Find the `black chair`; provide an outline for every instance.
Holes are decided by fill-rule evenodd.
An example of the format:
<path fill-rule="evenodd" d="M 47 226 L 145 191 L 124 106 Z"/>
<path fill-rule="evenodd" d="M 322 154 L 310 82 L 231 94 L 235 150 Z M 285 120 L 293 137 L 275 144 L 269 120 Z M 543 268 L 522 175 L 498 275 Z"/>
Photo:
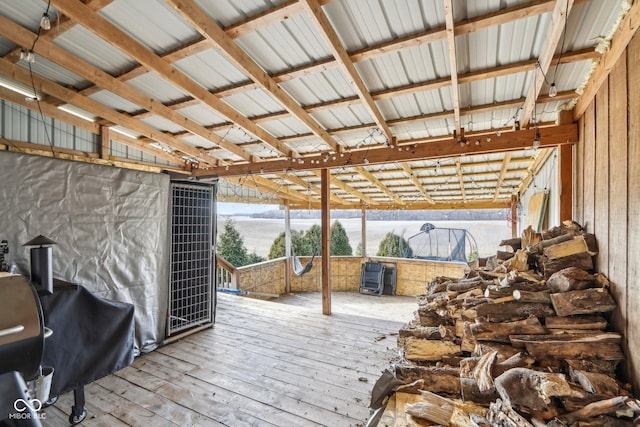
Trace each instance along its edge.
<path fill-rule="evenodd" d="M 362 264 L 361 269 L 360 288 L 359 289 L 360 293 L 366 294 L 381 295 L 384 289 L 384 274 L 385 268 L 383 264 L 378 262 L 367 262 Z"/>

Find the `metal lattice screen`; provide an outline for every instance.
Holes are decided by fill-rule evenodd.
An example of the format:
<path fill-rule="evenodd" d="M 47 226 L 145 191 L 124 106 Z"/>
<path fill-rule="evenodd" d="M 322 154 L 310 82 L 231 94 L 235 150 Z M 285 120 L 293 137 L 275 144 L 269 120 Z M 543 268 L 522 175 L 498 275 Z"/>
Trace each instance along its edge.
<path fill-rule="evenodd" d="M 210 185 L 172 183 L 171 216 L 171 244 L 170 267 L 168 335 L 212 322 L 213 301 L 215 297 L 213 285 L 214 221 L 214 187 Z"/>

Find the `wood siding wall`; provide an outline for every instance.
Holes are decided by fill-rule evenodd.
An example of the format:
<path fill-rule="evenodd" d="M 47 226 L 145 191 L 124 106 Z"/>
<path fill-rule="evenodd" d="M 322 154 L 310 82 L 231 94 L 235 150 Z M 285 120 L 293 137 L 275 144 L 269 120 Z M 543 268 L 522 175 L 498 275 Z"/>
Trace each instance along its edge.
<path fill-rule="evenodd" d="M 640 311 L 638 307 L 640 292 L 640 191 L 638 187 L 640 181 L 640 35 L 636 35 L 627 48 L 579 122 L 580 139 L 575 147 L 574 212 L 575 220 L 584 225 L 588 231 L 596 234 L 599 246 L 596 269 L 608 276 L 612 284 L 612 291 L 618 305 L 612 320 L 616 329 L 624 333 L 627 359 L 621 368 L 623 374 L 633 385 L 636 392 L 640 392 L 640 354 L 637 350 L 640 345 Z"/>

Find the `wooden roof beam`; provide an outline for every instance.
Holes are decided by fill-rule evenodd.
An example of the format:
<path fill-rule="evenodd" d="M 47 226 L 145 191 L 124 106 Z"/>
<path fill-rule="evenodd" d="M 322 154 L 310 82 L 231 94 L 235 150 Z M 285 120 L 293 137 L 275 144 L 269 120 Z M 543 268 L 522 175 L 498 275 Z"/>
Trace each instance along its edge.
<path fill-rule="evenodd" d="M 363 193 L 352 187 L 348 184 L 332 174 L 331 181 L 330 179 L 331 184 L 354 196 L 366 204 L 369 205 L 374 203 L 373 199 Z M 314 171 L 315 176 L 320 176 L 320 171 Z"/>
<path fill-rule="evenodd" d="M 73 0 L 53 0 L 52 4 L 59 10 L 92 32 L 136 59 L 147 68 L 154 71 L 195 98 L 200 100 L 233 122 L 287 157 L 291 156 L 295 153 L 274 137 L 215 96 L 185 74 L 172 66 L 142 44 L 107 20 L 83 4 Z"/>
<path fill-rule="evenodd" d="M 213 166 L 217 166 L 215 160 L 207 156 L 202 156 L 199 150 L 192 146 L 165 134 L 152 127 L 138 121 L 125 114 L 119 113 L 89 98 L 83 97 L 73 90 L 61 86 L 34 73 L 30 75 L 29 71 L 11 63 L 4 59 L 0 59 L 0 73 L 28 85 L 32 85 L 32 78 L 37 91 L 49 94 L 59 99 L 91 112 L 96 115 L 139 133 L 151 139 L 176 148 L 185 153 Z M 134 147 L 142 150 L 154 155 L 163 150 L 158 150 L 145 143 L 142 147 Z"/>
<path fill-rule="evenodd" d="M 425 189 L 423 185 L 420 183 L 419 179 L 415 176 L 414 172 L 410 166 L 407 163 L 403 162 L 399 164 L 400 166 L 408 176 L 413 184 L 424 197 L 428 202 L 434 203 L 433 199 Z"/>
<path fill-rule="evenodd" d="M 496 202 L 500 194 L 500 189 L 503 183 L 511 161 L 512 156 L 512 152 L 506 152 L 504 158 L 502 168 L 496 184 L 496 187 L 493 199 L 494 202 Z"/>
<path fill-rule="evenodd" d="M 325 14 L 318 0 L 300 0 L 315 24 L 320 34 L 325 40 L 334 57 L 343 70 L 356 92 L 378 127 L 389 143 L 392 143 L 394 137 L 390 129 L 359 74 L 347 52 L 342 45 L 338 35 Z"/>
<path fill-rule="evenodd" d="M 457 65 L 455 38 L 455 31 L 452 0 L 444 0 L 446 31 L 448 46 L 448 51 L 450 70 L 451 90 L 454 121 L 455 130 L 454 133 L 461 134 L 460 105 L 458 80 Z"/>
<path fill-rule="evenodd" d="M 521 127 L 527 127 L 534 116 L 535 118 L 535 106 L 545 80 L 545 76 L 548 72 L 550 66 L 557 46 L 564 32 L 566 21 L 572 7 L 574 0 L 557 0 L 551 16 L 549 27 L 548 27 L 538 59 L 539 66 L 534 70 L 533 79 L 529 86 L 525 102 L 520 117 L 520 123 Z"/>
<path fill-rule="evenodd" d="M 465 186 L 462 168 L 461 161 L 459 157 L 455 159 L 456 165 L 456 173 L 459 181 L 461 196 L 462 194 L 462 201 L 464 202 L 468 201 L 466 199 Z"/>
<path fill-rule="evenodd" d="M 381 180 L 376 177 L 363 166 L 358 166 L 355 168 L 357 172 L 370 181 L 397 204 L 399 205 L 403 205 L 406 203 L 402 199 L 387 188 Z"/>
<path fill-rule="evenodd" d="M 344 156 L 336 156 L 335 161 L 331 157 L 326 163 L 322 154 L 305 157 L 303 163 L 284 159 L 277 159 L 256 163 L 238 164 L 215 168 L 207 171 L 199 170 L 196 175 L 240 176 L 251 174 L 260 174 L 272 172 L 278 173 L 283 170 L 317 170 L 325 167 L 332 168 L 348 167 L 352 168 L 369 164 L 378 164 L 407 161 L 452 158 L 462 155 L 484 154 L 511 151 L 518 151 L 532 148 L 532 143 L 535 133 L 535 129 L 509 130 L 505 129 L 498 135 L 491 133 L 492 139 L 490 143 L 466 146 L 461 146 L 450 135 L 438 138 L 426 138 L 422 140 L 412 140 L 409 146 L 400 140 L 398 144 L 409 149 L 401 151 L 383 147 L 370 148 L 366 150 L 354 150 L 346 152 Z M 577 123 L 571 123 L 563 125 L 544 127 L 538 129 L 541 139 L 541 148 L 574 143 L 578 140 Z"/>
<path fill-rule="evenodd" d="M 620 57 L 625 51 L 627 46 L 640 27 L 640 1 L 634 1 L 630 9 L 625 16 L 619 26 L 611 41 L 610 48 L 603 54 L 601 59 L 594 71 L 589 78 L 584 91 L 574 108 L 574 120 L 577 121 L 584 113 L 595 97 L 600 88 L 607 78 Z"/>
<path fill-rule="evenodd" d="M 274 79 L 270 76 L 239 46 L 227 35 L 223 29 L 192 0 L 167 0 L 177 12 L 199 32 L 213 44 L 223 51 L 232 62 L 247 75 L 269 93 L 288 111 L 305 125 L 331 149 L 336 152 L 340 152 L 340 147 L 324 128 L 312 117 L 284 90 L 280 87 Z M 287 157 L 292 153 L 283 152 Z"/>
<path fill-rule="evenodd" d="M 244 160 L 253 161 L 253 156 L 237 146 L 227 141 L 223 141 L 215 132 L 207 129 L 190 119 L 178 113 L 152 98 L 121 82 L 107 73 L 41 37 L 35 48 L 36 52 L 49 60 L 110 91 L 135 104 L 147 109 L 152 113 L 182 126 L 190 132 L 214 143 Z M 37 35 L 0 15 L 0 35 L 22 45 L 33 43 Z M 171 147 L 179 150 L 179 147 Z"/>
<path fill-rule="evenodd" d="M 319 195 L 321 191 L 321 188 L 306 181 L 300 177 L 292 173 L 286 174 L 279 174 L 277 175 L 279 179 L 286 180 L 302 187 Z M 331 194 L 331 200 L 335 203 L 340 204 L 344 201 L 339 197 Z"/>

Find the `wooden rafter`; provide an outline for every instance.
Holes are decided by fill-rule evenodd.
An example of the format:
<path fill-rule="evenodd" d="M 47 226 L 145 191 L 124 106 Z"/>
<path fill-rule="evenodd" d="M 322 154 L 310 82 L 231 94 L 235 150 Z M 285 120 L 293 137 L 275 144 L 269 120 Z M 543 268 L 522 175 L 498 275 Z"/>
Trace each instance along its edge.
<path fill-rule="evenodd" d="M 207 129 L 190 119 L 165 106 L 161 103 L 112 77 L 112 76 L 78 57 L 70 53 L 51 42 L 40 37 L 34 51 L 50 60 L 96 84 L 100 87 L 110 91 L 133 103 L 141 106 L 154 114 L 179 124 L 191 132 L 217 144 L 224 149 L 245 160 L 252 161 L 254 157 L 234 144 L 221 140 L 215 132 Z M 32 43 L 38 36 L 0 15 L 0 35 L 5 37 L 20 45 Z M 180 151 L 180 147 L 172 147 Z"/>
<path fill-rule="evenodd" d="M 339 146 L 323 127 L 304 110 L 289 94 L 280 87 L 274 79 L 270 76 L 243 50 L 233 41 L 217 23 L 195 4 L 194 0 L 167 0 L 171 5 L 199 32 L 213 44 L 223 51 L 230 60 L 240 69 L 283 105 L 283 107 L 306 126 L 332 150 L 336 152 L 340 151 Z M 282 152 L 287 156 L 292 153 Z"/>
<path fill-rule="evenodd" d="M 365 107 L 371 115 L 374 121 L 389 143 L 394 138 L 390 129 L 359 74 L 348 54 L 342 45 L 338 35 L 325 14 L 318 0 L 301 0 L 310 16 L 314 22 L 320 34 L 325 40 L 334 57 L 345 73 Z"/>
<path fill-rule="evenodd" d="M 262 191 L 268 194 L 280 197 L 284 199 L 295 199 L 299 201 L 306 202 L 310 201 L 310 196 L 301 193 L 287 188 L 283 190 L 282 186 L 275 183 L 268 179 L 258 176 L 253 176 L 249 177 L 241 178 L 232 177 L 226 179 L 229 181 L 244 186 Z"/>
<path fill-rule="evenodd" d="M 524 129 L 517 131 L 504 129 L 499 136 L 492 133 L 485 133 L 493 136 L 491 143 L 466 146 L 460 146 L 457 141 L 449 136 L 437 138 L 426 138 L 422 140 L 412 140 L 408 150 L 399 151 L 383 147 L 370 148 L 366 150 L 355 150 L 325 162 L 322 155 L 307 156 L 304 164 L 281 159 L 257 164 L 238 164 L 215 168 L 207 171 L 195 172 L 199 175 L 206 175 L 233 176 L 274 172 L 277 173 L 283 170 L 317 170 L 323 167 L 336 168 L 348 166 L 358 166 L 417 160 L 452 158 L 462 155 L 480 154 L 513 151 L 531 148 L 533 139 L 536 131 L 532 129 Z M 573 123 L 549 127 L 541 127 L 538 131 L 541 137 L 541 148 L 574 143 L 578 140 L 577 124 Z M 398 141 L 398 145 L 405 146 L 404 141 Z"/>
<path fill-rule="evenodd" d="M 503 10 L 467 21 L 463 21 L 456 25 L 456 34 L 462 34 L 519 19 L 551 11 L 555 2 L 549 1 L 535 1 Z M 355 53 L 349 54 L 349 58 L 354 62 L 370 59 L 379 55 L 398 51 L 405 47 L 418 45 L 427 42 L 421 35 L 412 35 L 398 40 L 369 47 Z M 459 75 L 459 83 L 463 83 L 526 71 L 533 68 L 537 60 L 533 60 Z M 389 89 L 371 94 L 374 100 L 384 99 L 401 95 L 448 87 L 451 83 L 451 78 L 440 78 L 435 80 L 415 83 L 402 87 Z M 330 58 L 274 74 L 271 78 L 280 83 L 337 67 L 337 62 Z M 171 63 L 211 47 L 210 42 L 203 38 L 199 38 L 162 55 L 163 60 Z M 256 30 L 274 22 L 270 17 L 271 10 L 276 15 L 282 12 L 278 7 L 246 20 L 244 26 Z M 220 98 L 259 88 L 258 84 L 250 80 L 212 93 Z M 579 52 L 562 55 L 561 63 L 597 58 L 599 55 L 592 49 L 585 49 Z M 141 75 L 147 71 L 144 66 L 138 66 L 133 69 L 120 75 L 118 79 L 125 81 Z M 288 2 L 282 5 L 289 12 L 288 16 L 304 11 L 297 2 Z M 173 102 L 169 106 L 174 109 L 184 108 L 200 101 L 191 98 L 178 102 Z M 224 30 L 233 39 L 240 33 L 244 34 L 245 30 L 235 31 L 236 26 L 232 25 Z M 437 32 L 438 37 L 430 41 L 442 40 L 446 36 L 444 27 Z M 343 100 L 326 103 L 326 108 L 338 108 Z M 87 96 L 99 89 L 93 86 L 82 92 Z M 314 112 L 307 107 L 307 112 Z M 353 97 L 352 101 L 360 99 Z M 323 4 L 329 1 L 323 0 Z"/>
<path fill-rule="evenodd" d="M 455 159 L 457 175 L 459 182 L 460 192 L 462 196 L 462 201 L 465 202 L 467 201 L 465 190 L 464 176 L 463 175 L 462 166 L 460 158 L 459 157 Z"/>
<path fill-rule="evenodd" d="M 354 188 L 345 182 L 336 177 L 332 174 L 331 180 L 331 184 L 339 188 L 355 197 L 363 202 L 363 203 L 371 205 L 375 202 L 368 196 Z M 315 174 L 319 177 L 320 172 L 316 171 Z"/>
<path fill-rule="evenodd" d="M 505 176 L 509 168 L 512 156 L 512 152 L 507 152 L 509 153 L 505 153 L 505 156 L 503 160 L 503 164 L 501 170 L 498 180 L 496 184 L 496 189 L 493 197 L 493 201 L 496 202 L 498 199 L 500 194 L 500 190 L 505 178 Z"/>
<path fill-rule="evenodd" d="M 202 156 L 199 150 L 150 126 L 140 122 L 124 114 L 118 112 L 98 102 L 80 95 L 75 91 L 61 86 L 34 73 L 30 75 L 28 70 L 13 64 L 4 59 L 0 59 L 0 73 L 7 75 L 20 82 L 29 85 L 33 82 L 38 91 L 49 94 L 61 100 L 72 104 L 134 131 L 146 136 L 152 140 L 161 142 L 170 146 L 175 147 L 184 153 L 194 157 L 215 167 L 216 163 L 213 158 Z M 164 152 L 146 144 L 135 148 L 142 149 L 153 155 L 158 155 Z M 173 157 L 174 163 L 177 158 Z"/>
<path fill-rule="evenodd" d="M 97 35 L 129 55 L 135 58 L 141 63 L 195 98 L 203 102 L 233 122 L 287 157 L 293 154 L 292 150 L 271 135 L 205 89 L 195 81 L 172 66 L 142 44 L 107 20 L 81 3 L 73 0 L 53 0 L 52 4 L 59 10 Z"/>
<path fill-rule="evenodd" d="M 532 163 L 529 168 L 526 177 L 523 179 L 518 188 L 518 193 L 522 193 L 525 189 L 526 190 L 547 160 L 553 153 L 553 147 L 549 147 L 549 148 L 537 150 L 533 156 Z"/>
<path fill-rule="evenodd" d="M 579 99 L 574 109 L 574 119 L 577 120 L 583 115 L 587 108 L 592 102 L 600 88 L 607 78 L 620 57 L 625 51 L 627 46 L 640 27 L 640 1 L 635 1 L 620 24 L 611 42 L 610 48 L 605 52 L 588 81 L 585 90 Z"/>
<path fill-rule="evenodd" d="M 529 88 L 520 118 L 520 123 L 522 127 L 528 126 L 534 114 L 534 108 L 543 85 L 554 55 L 555 51 L 564 31 L 566 22 L 566 18 L 572 7 L 574 0 L 557 0 L 551 16 L 550 22 L 538 59 L 538 67 L 534 71 L 534 76 Z"/>
<path fill-rule="evenodd" d="M 278 178 L 282 180 L 286 180 L 293 183 L 303 187 L 304 188 L 317 194 L 320 195 L 321 189 L 319 186 L 312 184 L 306 181 L 300 177 L 294 174 L 278 174 Z M 338 205 L 342 203 L 342 199 L 334 194 L 331 194 L 331 198 L 332 202 Z"/>
<path fill-rule="evenodd" d="M 459 134 L 461 131 L 460 106 L 458 78 L 456 53 L 455 38 L 455 30 L 452 0 L 444 0 L 445 17 L 447 42 L 448 46 L 448 53 L 450 69 L 451 93 L 455 128 L 455 132 Z"/>
<path fill-rule="evenodd" d="M 86 163 L 103 165 L 149 172 L 159 173 L 166 170 L 184 174 L 183 168 L 176 167 L 172 166 L 160 165 L 120 158 L 116 156 L 112 156 L 108 159 L 102 159 L 95 153 L 59 147 L 53 147 L 20 141 L 14 141 L 0 138 L 0 151 L 7 151 L 49 157 Z"/>
<path fill-rule="evenodd" d="M 364 167 L 359 166 L 355 168 L 357 172 L 368 180 L 381 190 L 384 193 L 393 200 L 396 204 L 400 205 L 404 205 L 405 201 L 388 189 L 384 183 Z"/>
<path fill-rule="evenodd" d="M 402 169 L 406 173 L 413 184 L 428 202 L 434 203 L 433 199 L 425 189 L 420 180 L 416 177 L 415 173 L 412 169 L 408 164 L 403 162 L 399 164 Z"/>

